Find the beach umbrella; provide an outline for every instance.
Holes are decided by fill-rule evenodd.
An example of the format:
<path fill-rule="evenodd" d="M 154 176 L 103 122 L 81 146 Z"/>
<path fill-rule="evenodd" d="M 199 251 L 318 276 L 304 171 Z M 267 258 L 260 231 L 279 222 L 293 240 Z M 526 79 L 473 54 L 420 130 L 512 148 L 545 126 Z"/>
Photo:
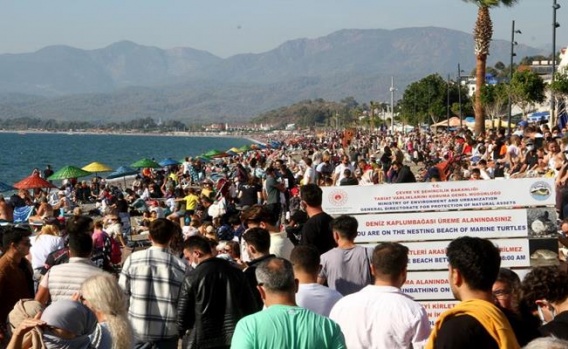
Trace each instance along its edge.
<path fill-rule="evenodd" d="M 204 154 L 205 158 L 206 157 L 212 158 L 224 152 L 221 151 L 216 149 L 213 149 Z"/>
<path fill-rule="evenodd" d="M 158 168 L 162 167 L 162 166 L 153 160 L 147 158 L 143 158 L 131 164 L 130 166 L 134 168 Z"/>
<path fill-rule="evenodd" d="M 200 155 L 193 158 L 196 160 L 198 160 L 202 162 L 207 162 L 211 161 L 211 158 L 204 155 Z"/>
<path fill-rule="evenodd" d="M 163 167 L 177 165 L 181 164 L 180 163 L 180 162 L 171 158 L 166 158 L 162 160 L 159 163 L 160 166 Z"/>
<path fill-rule="evenodd" d="M 125 177 L 133 175 L 139 174 L 139 171 L 126 166 L 120 166 L 113 172 L 109 174 L 106 178 L 107 180 L 112 179 L 119 178 L 123 178 L 125 187 L 126 187 L 126 179 Z"/>
<path fill-rule="evenodd" d="M 104 172 L 108 172 L 113 171 L 111 167 L 105 164 L 98 162 L 93 162 L 81 168 L 84 170 L 93 173 Z"/>
<path fill-rule="evenodd" d="M 106 179 L 112 179 L 124 177 L 138 174 L 139 172 L 138 170 L 125 166 L 121 166 L 107 176 Z"/>
<path fill-rule="evenodd" d="M 56 186 L 46 180 L 42 178 L 37 174 L 32 174 L 13 185 L 14 188 L 19 189 L 24 189 L 49 188 L 56 188 Z"/>
<path fill-rule="evenodd" d="M 0 192 L 4 192 L 14 190 L 15 188 L 5 183 L 1 182 L 0 183 Z"/>
<path fill-rule="evenodd" d="M 227 157 L 228 155 L 228 154 L 219 150 L 213 149 L 204 154 L 205 157 L 212 158 L 218 158 Z"/>
<path fill-rule="evenodd" d="M 83 177 L 91 175 L 91 172 L 86 171 L 80 168 L 73 166 L 64 166 L 49 177 L 48 176 L 48 180 L 61 180 L 66 179 Z"/>

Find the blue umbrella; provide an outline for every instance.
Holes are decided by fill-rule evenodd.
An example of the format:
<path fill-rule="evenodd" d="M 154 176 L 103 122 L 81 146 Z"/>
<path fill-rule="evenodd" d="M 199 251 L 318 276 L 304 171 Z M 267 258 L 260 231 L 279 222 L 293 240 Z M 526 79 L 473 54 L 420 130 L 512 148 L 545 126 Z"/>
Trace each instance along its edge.
<path fill-rule="evenodd" d="M 159 165 L 163 167 L 175 165 L 179 165 L 180 163 L 180 162 L 171 158 L 165 158 L 159 162 Z"/>
<path fill-rule="evenodd" d="M 8 191 L 15 190 L 15 188 L 5 183 L 1 182 L 0 183 L 0 192 L 4 192 Z"/>
<path fill-rule="evenodd" d="M 107 179 L 123 178 L 124 180 L 124 185 L 126 189 L 126 181 L 125 177 L 127 176 L 139 174 L 139 171 L 126 166 L 121 166 L 118 168 L 113 172 L 109 174 L 106 178 Z"/>
<path fill-rule="evenodd" d="M 108 179 L 112 179 L 129 176 L 130 175 L 134 175 L 139 173 L 139 171 L 126 166 L 120 166 L 113 172 L 109 174 L 106 178 Z"/>

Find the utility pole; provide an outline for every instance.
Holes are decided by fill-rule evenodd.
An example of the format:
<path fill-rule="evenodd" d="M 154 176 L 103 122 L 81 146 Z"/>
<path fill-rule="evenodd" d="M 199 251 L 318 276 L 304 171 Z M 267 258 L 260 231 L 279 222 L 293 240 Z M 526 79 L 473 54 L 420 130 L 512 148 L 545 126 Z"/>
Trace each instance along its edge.
<path fill-rule="evenodd" d="M 390 86 L 391 99 L 390 103 L 391 107 L 391 134 L 394 135 L 394 93 L 396 90 L 394 87 L 394 77 L 391 76 L 391 88 Z"/>
<path fill-rule="evenodd" d="M 553 20 L 552 25 L 553 29 L 552 36 L 552 70 L 551 83 L 554 83 L 555 79 L 556 67 L 556 29 L 561 26 L 556 20 L 556 11 L 562 7 L 558 3 L 557 5 L 557 0 L 553 0 Z M 554 94 L 551 90 L 551 110 L 549 118 L 549 122 L 551 129 L 555 125 L 556 121 L 556 113 L 555 115 L 556 107 Z"/>
<path fill-rule="evenodd" d="M 447 77 L 447 111 L 446 115 L 447 117 L 447 127 L 450 128 L 450 74 L 448 74 Z"/>
<path fill-rule="evenodd" d="M 511 93 L 510 89 L 513 76 L 513 71 L 514 57 L 517 55 L 514 51 L 514 46 L 518 44 L 515 40 L 515 34 L 522 34 L 520 30 L 515 30 L 515 20 L 513 20 L 512 23 L 511 39 L 510 58 L 509 84 L 508 99 L 508 112 L 507 117 L 508 127 L 507 125 L 508 131 L 508 135 L 511 136 L 511 126 L 512 108 Z"/>
<path fill-rule="evenodd" d="M 458 87 L 458 96 L 459 110 L 460 128 L 463 128 L 463 122 L 462 109 L 461 90 L 461 75 L 462 69 L 461 71 L 460 63 L 458 63 L 458 73 L 457 77 Z"/>

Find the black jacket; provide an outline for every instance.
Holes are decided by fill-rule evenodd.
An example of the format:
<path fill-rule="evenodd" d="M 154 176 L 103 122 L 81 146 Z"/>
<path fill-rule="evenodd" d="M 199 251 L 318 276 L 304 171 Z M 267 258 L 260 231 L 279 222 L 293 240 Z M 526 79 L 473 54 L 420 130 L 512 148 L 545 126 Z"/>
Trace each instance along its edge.
<path fill-rule="evenodd" d="M 179 297 L 177 323 L 181 338 L 188 329 L 189 331 L 186 348 L 210 348 L 229 347 L 237 323 L 241 318 L 254 312 L 258 307 L 250 287 L 242 271 L 232 265 L 228 261 L 217 258 L 211 258 L 202 262 L 191 272 L 187 275 L 183 282 Z"/>
<path fill-rule="evenodd" d="M 244 269 L 244 273 L 245 277 L 251 288 L 255 299 L 256 307 L 255 312 L 262 310 L 263 306 L 264 305 L 259 292 L 257 288 L 256 269 L 259 264 L 264 261 L 268 259 L 276 257 L 274 254 L 268 254 L 270 255 L 263 256 L 253 260 L 247 263 L 248 267 Z"/>

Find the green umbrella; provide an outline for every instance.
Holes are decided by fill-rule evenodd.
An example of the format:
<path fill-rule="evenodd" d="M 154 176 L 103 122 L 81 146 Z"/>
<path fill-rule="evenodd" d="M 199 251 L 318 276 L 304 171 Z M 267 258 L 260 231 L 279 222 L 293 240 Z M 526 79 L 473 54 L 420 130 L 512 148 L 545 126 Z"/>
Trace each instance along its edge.
<path fill-rule="evenodd" d="M 238 149 L 243 152 L 244 152 L 248 151 L 252 149 L 249 145 L 245 145 L 240 148 Z"/>
<path fill-rule="evenodd" d="M 156 162 L 152 160 L 147 158 L 144 158 L 137 161 L 130 165 L 131 167 L 136 168 L 160 168 L 161 166 Z"/>
<path fill-rule="evenodd" d="M 204 154 L 205 157 L 212 158 L 216 157 L 223 153 L 222 151 L 215 149 L 213 149 Z"/>
<path fill-rule="evenodd" d="M 46 179 L 51 180 L 60 180 L 72 178 L 76 178 L 83 177 L 91 175 L 91 172 L 86 171 L 80 168 L 73 166 L 66 166 L 64 167 L 63 167 Z"/>

